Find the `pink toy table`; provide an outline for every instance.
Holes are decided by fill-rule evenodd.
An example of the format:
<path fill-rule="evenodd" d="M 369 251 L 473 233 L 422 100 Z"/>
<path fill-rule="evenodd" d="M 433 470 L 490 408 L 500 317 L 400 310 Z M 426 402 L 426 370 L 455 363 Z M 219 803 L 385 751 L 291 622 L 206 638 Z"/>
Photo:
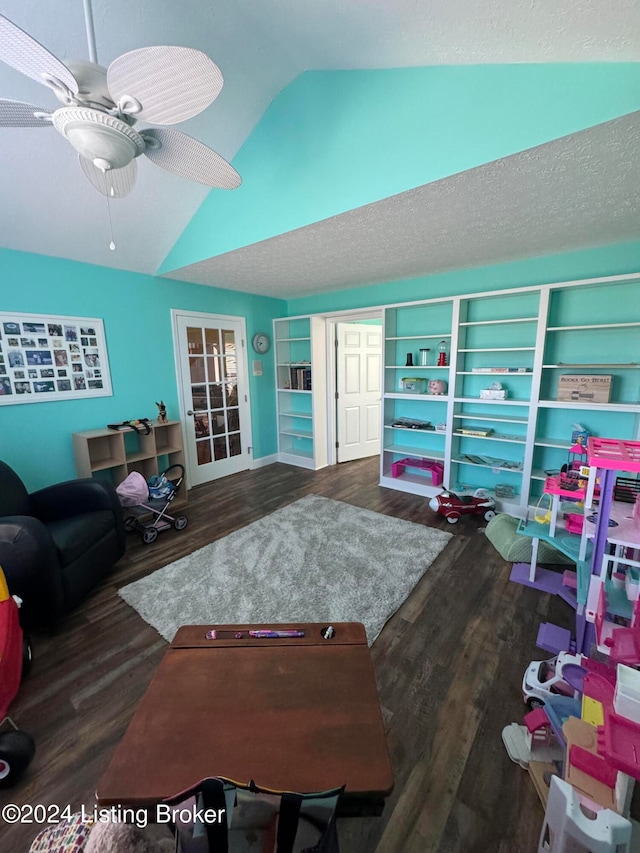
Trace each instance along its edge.
<path fill-rule="evenodd" d="M 402 475 L 406 467 L 417 468 L 429 471 L 431 475 L 432 482 L 434 486 L 438 486 L 442 484 L 444 471 L 444 467 L 441 462 L 425 459 L 407 457 L 392 463 L 392 477 L 398 477 Z"/>

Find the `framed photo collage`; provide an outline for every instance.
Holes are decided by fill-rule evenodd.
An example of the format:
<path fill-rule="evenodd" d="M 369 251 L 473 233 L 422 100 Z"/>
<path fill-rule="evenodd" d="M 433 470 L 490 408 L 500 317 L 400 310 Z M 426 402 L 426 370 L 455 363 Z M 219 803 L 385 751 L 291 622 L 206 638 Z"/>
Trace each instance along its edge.
<path fill-rule="evenodd" d="M 112 391 L 102 319 L 20 314 L 0 312 L 0 405 L 103 396 L 112 396 Z"/>

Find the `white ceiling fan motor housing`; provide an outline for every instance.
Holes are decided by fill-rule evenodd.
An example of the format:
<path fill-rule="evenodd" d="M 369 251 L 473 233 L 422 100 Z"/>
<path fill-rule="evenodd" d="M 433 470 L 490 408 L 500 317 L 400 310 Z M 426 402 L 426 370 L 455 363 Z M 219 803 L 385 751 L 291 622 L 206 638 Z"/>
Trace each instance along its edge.
<path fill-rule="evenodd" d="M 87 107 L 107 110 L 111 110 L 116 106 L 109 92 L 107 84 L 107 69 L 95 63 L 84 60 L 71 60 L 66 62 L 66 66 L 73 75 L 78 85 L 78 93 L 68 92 L 63 88 L 53 88 L 54 92 L 59 101 L 65 106 L 82 105 Z"/>
<path fill-rule="evenodd" d="M 82 107 L 64 107 L 55 111 L 52 121 L 54 126 L 71 144 L 80 154 L 102 170 L 118 169 L 124 167 L 145 150 L 145 143 L 140 134 L 125 122 L 104 112 Z"/>

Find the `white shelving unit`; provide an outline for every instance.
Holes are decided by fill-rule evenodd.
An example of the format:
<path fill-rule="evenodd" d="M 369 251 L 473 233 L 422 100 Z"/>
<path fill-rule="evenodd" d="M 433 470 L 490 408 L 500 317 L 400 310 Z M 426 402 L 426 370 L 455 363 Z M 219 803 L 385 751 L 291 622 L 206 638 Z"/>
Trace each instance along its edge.
<path fill-rule="evenodd" d="M 307 316 L 274 320 L 274 351 L 277 387 L 278 453 L 279 461 L 316 470 L 327 465 L 326 395 L 326 356 L 324 338 L 324 323 L 320 318 Z"/>
<path fill-rule="evenodd" d="M 440 462 L 446 469 L 450 455 L 450 431 L 446 427 L 450 420 L 452 377 L 450 362 L 446 367 L 437 365 L 439 345 L 444 341 L 447 347 L 449 357 L 456 344 L 453 299 L 413 304 L 408 311 L 402 306 L 386 309 L 384 321 L 385 337 L 381 456 L 381 485 L 428 496 L 438 491 L 432 484 L 432 477 L 428 471 L 409 467 L 397 479 L 392 476 L 393 463 L 406 458 Z M 445 394 L 410 393 L 402 391 L 402 380 L 406 378 L 440 380 L 445 383 Z M 407 422 L 428 423 L 431 429 L 407 429 L 397 425 Z M 428 349 L 427 365 L 420 365 L 420 349 Z M 410 353 L 414 364 L 406 365 Z"/>
<path fill-rule="evenodd" d="M 557 470 L 567 461 L 572 429 L 577 421 L 594 435 L 640 440 L 640 301 L 637 297 L 638 274 L 401 303 L 384 307 L 384 354 L 380 470 L 380 485 L 429 497 L 441 491 L 428 469 L 408 466 L 394 478 L 393 464 L 407 457 L 441 463 L 445 487 L 457 491 L 507 486 L 515 497 L 497 500 L 500 509 L 522 517 L 538 502 L 548 470 Z M 303 316 L 274 320 L 279 460 L 314 469 L 328 465 L 325 317 Z M 590 373 L 613 376 L 611 398 L 607 403 L 558 401 L 558 377 L 568 373 Z M 444 394 L 404 392 L 402 379 L 440 380 L 446 384 Z M 480 399 L 480 391 L 497 381 L 508 391 L 504 400 Z M 438 366 L 438 347 L 444 340 L 450 363 Z M 400 429 L 407 420 L 430 428 Z M 428 349 L 427 365 L 420 364 L 420 350 Z M 491 431 L 483 435 L 470 435 L 483 429 Z M 305 370 L 311 387 L 304 387 Z"/>
<path fill-rule="evenodd" d="M 383 486 L 430 496 L 442 489 L 433 485 L 429 472 L 406 468 L 398 477 L 392 477 L 392 464 L 404 457 L 442 461 L 444 468 L 444 486 L 456 491 L 509 486 L 516 497 L 497 501 L 500 509 L 522 516 L 539 501 L 547 471 L 558 469 L 568 458 L 572 426 L 578 419 L 593 435 L 614 435 L 627 439 L 640 439 L 640 306 L 629 290 L 639 277 L 624 277 L 580 283 L 566 283 L 389 306 L 385 311 L 385 388 L 380 482 Z M 612 375 L 612 395 L 608 403 L 557 401 L 558 377 L 572 372 Z M 399 380 L 404 376 L 446 380 L 447 392 L 443 397 L 402 393 Z M 402 416 L 444 425 L 443 430 L 404 430 L 401 439 L 392 422 Z M 427 367 L 405 366 L 406 352 L 412 352 L 414 362 L 421 347 L 431 347 L 431 362 Z M 435 366 L 438 343 L 444 338 L 450 345 L 450 364 L 446 369 Z M 480 391 L 499 381 L 507 392 L 504 400 L 480 399 Z M 610 335 L 614 332 L 619 359 L 612 357 Z M 596 319 L 612 322 L 591 322 L 594 304 L 601 305 Z"/>

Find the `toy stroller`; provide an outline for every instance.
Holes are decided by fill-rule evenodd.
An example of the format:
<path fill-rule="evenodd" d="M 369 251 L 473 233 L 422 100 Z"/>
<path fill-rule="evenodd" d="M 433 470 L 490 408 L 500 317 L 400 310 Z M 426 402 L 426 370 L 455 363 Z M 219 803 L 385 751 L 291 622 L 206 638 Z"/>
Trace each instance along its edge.
<path fill-rule="evenodd" d="M 188 519 L 184 516 L 171 516 L 168 512 L 168 508 L 178 493 L 184 478 L 184 466 L 175 463 L 160 475 L 152 477 L 147 485 L 141 474 L 133 471 L 117 489 L 121 504 L 126 507 L 130 513 L 125 520 L 125 530 L 130 531 L 136 530 L 141 532 L 144 543 L 149 544 L 155 541 L 159 533 L 172 527 L 179 531 L 187 527 Z M 154 517 L 153 521 L 144 522 L 138 519 L 151 513 Z"/>

